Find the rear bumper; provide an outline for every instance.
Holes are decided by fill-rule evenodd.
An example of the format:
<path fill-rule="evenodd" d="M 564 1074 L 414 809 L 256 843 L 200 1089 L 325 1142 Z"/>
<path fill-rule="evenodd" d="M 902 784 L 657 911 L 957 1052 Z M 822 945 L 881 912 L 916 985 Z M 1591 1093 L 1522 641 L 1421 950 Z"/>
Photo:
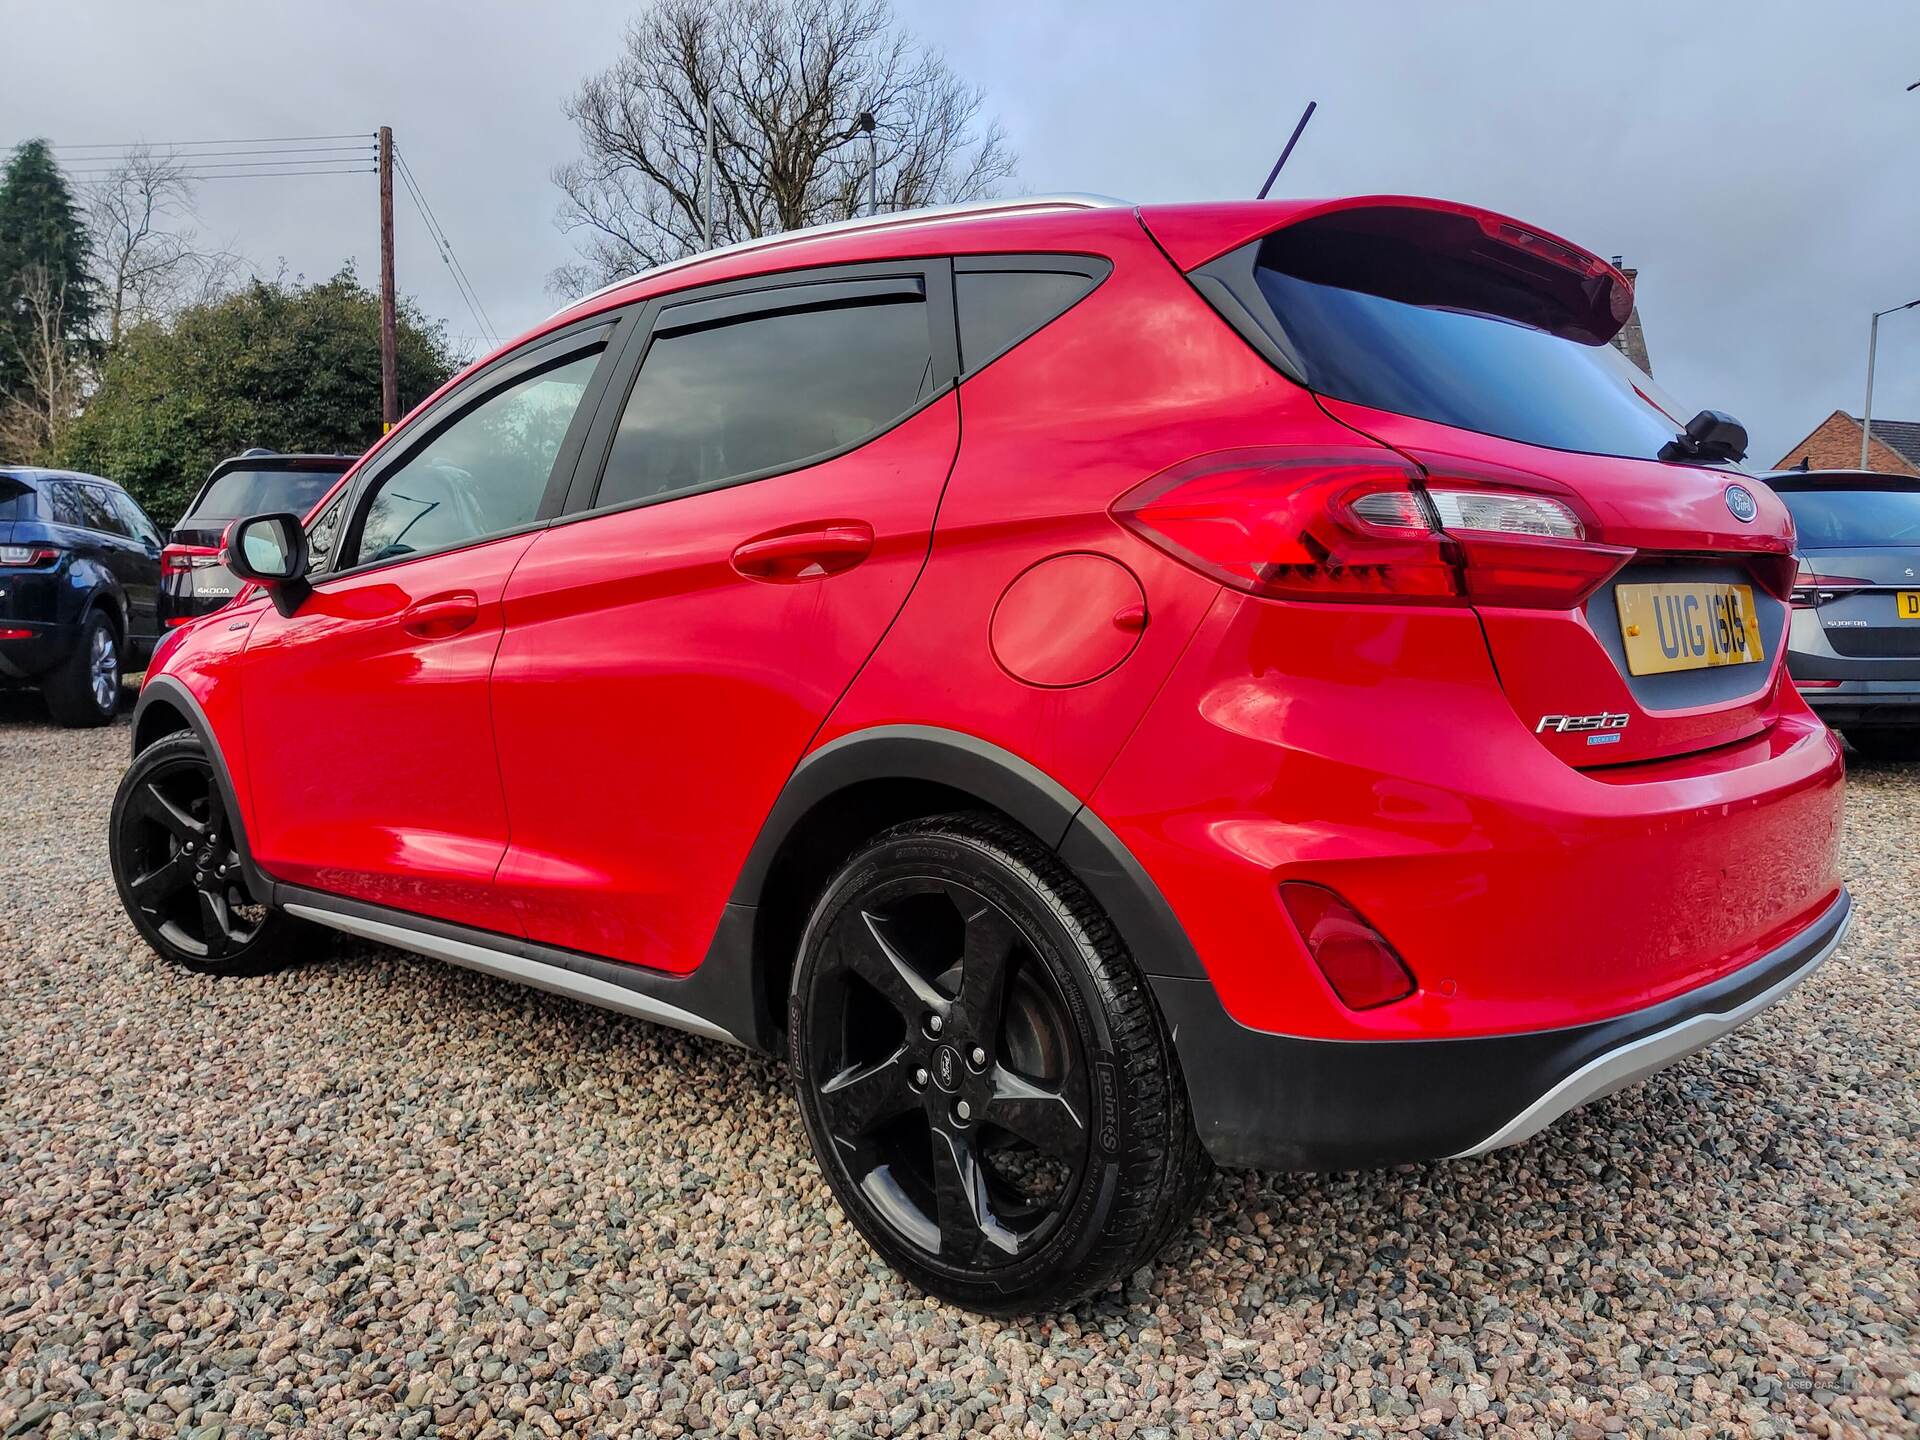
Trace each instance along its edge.
<path fill-rule="evenodd" d="M 80 642 L 79 624 L 26 621 L 0 618 L 0 629 L 25 629 L 33 632 L 28 638 L 0 639 L 0 681 L 33 681 L 69 657 Z"/>
<path fill-rule="evenodd" d="M 1780 1000 L 1838 948 L 1852 913 L 1845 888 L 1794 937 L 1741 969 L 1663 1003 L 1590 1024 L 1540 1031 L 1447 1040 L 1369 1041 L 1313 1040 L 1253 1030 L 1230 1018 L 1206 980 L 1155 977 L 1150 981 L 1174 1036 L 1201 1139 L 1217 1163 L 1231 1167 L 1327 1170 L 1470 1156 L 1525 1140 L 1573 1108 L 1619 1089 L 1704 1047 Z"/>
<path fill-rule="evenodd" d="M 1835 687 L 1809 687 L 1801 690 L 1801 697 L 1826 724 L 1834 728 L 1920 728 L 1920 680 L 1910 681 L 1843 681 Z"/>

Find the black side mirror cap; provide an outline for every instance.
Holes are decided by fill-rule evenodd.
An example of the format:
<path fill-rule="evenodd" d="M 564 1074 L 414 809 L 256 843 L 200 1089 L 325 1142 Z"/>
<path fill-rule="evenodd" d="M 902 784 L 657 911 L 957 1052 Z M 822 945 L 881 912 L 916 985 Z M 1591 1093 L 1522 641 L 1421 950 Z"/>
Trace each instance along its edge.
<path fill-rule="evenodd" d="M 1743 425 L 1733 417 L 1723 412 L 1702 410 L 1687 422 L 1684 431 L 1661 447 L 1657 457 L 1664 461 L 1739 462 L 1747 455 L 1748 435 Z"/>
<path fill-rule="evenodd" d="M 228 568 L 237 578 L 262 586 L 282 616 L 291 616 L 312 590 L 306 580 L 310 559 L 306 535 L 299 517 L 287 511 L 250 516 L 232 523 L 225 536 L 225 559 Z"/>

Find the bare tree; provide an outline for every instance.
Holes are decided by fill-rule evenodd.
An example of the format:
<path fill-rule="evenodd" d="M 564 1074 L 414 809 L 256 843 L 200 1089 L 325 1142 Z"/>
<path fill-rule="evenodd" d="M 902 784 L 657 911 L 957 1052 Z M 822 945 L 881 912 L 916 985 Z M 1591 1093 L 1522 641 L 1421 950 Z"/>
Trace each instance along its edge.
<path fill-rule="evenodd" d="M 888 0 L 658 0 L 627 29 L 623 52 L 610 68 L 585 80 L 564 107 L 579 132 L 583 154 L 552 173 L 564 196 L 557 223 L 580 239 L 581 259 L 554 272 L 553 288 L 568 294 L 702 248 L 705 109 L 712 104 L 714 133 L 713 239 L 719 244 L 854 216 L 867 205 L 869 144 L 853 123 L 863 112 L 874 117 L 879 206 L 889 210 L 990 196 L 1013 175 L 1015 160 L 998 125 L 982 119 L 984 96 L 896 25 Z"/>
<path fill-rule="evenodd" d="M 86 379 L 82 358 L 65 329 L 66 287 L 47 267 L 35 265 L 22 272 L 15 309 L 24 321 L 16 333 L 0 332 L 0 339 L 12 349 L 24 382 L 16 392 L 0 402 L 0 453 L 36 459 L 51 455 L 69 424 L 78 416 L 84 399 Z"/>
<path fill-rule="evenodd" d="M 127 327 L 148 320 L 163 319 L 186 306 L 215 298 L 229 286 L 242 261 L 229 251 L 200 248 L 196 231 L 188 224 L 195 214 L 192 185 L 178 156 L 140 147 L 128 151 L 112 172 L 89 188 L 86 201 L 107 344 L 116 344 Z"/>

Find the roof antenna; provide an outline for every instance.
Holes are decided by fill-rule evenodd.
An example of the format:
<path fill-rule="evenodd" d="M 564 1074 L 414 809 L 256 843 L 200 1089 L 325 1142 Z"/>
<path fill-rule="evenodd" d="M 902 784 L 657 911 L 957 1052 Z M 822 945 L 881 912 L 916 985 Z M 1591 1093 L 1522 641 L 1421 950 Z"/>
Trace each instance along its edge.
<path fill-rule="evenodd" d="M 1317 107 L 1317 101 L 1309 101 L 1284 148 L 1256 198 L 1263 200 L 1267 197 L 1281 170 L 1285 165 L 1307 124 Z"/>

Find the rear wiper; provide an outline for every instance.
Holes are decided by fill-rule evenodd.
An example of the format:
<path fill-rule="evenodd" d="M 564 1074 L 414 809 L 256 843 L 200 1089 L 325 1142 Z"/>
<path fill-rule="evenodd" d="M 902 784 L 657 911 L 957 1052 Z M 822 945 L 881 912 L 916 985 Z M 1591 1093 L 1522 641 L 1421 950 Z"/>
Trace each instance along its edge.
<path fill-rule="evenodd" d="M 1738 462 L 1746 457 L 1749 437 L 1742 423 L 1723 412 L 1702 409 L 1687 423 L 1684 430 L 1662 446 L 1657 455 L 1660 460 L 1699 463 Z"/>

